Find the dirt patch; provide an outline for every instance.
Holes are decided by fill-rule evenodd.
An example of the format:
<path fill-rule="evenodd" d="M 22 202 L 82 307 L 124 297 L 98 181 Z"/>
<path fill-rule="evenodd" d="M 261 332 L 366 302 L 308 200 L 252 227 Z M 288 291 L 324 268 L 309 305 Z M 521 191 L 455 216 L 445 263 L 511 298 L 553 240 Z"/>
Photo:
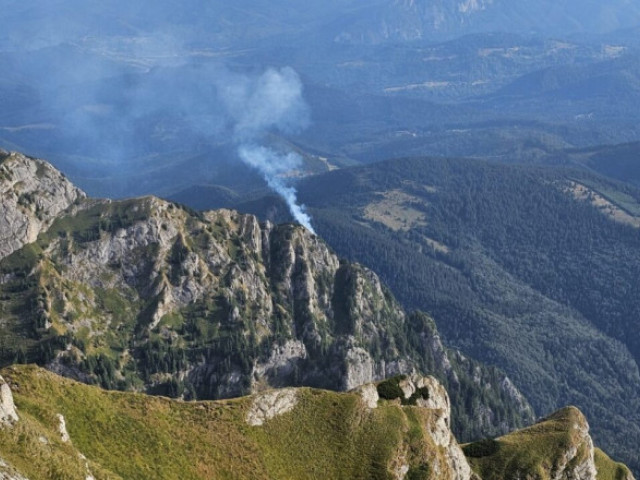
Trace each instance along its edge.
<path fill-rule="evenodd" d="M 630 225 L 636 228 L 640 228 L 640 218 L 632 215 L 607 199 L 597 192 L 584 185 L 577 182 L 571 181 L 567 190 L 577 199 L 588 202 L 613 220 L 625 224 Z"/>
<path fill-rule="evenodd" d="M 427 237 L 423 237 L 427 245 L 432 248 L 436 251 L 442 253 L 447 254 L 450 252 L 450 248 L 444 244 L 442 243 Z"/>
<path fill-rule="evenodd" d="M 372 202 L 364 208 L 364 217 L 369 220 L 382 224 L 395 231 L 407 231 L 414 227 L 426 225 L 426 214 L 413 206 L 417 204 L 424 204 L 425 202 L 418 197 L 413 196 L 399 190 L 392 190 L 387 192 L 382 193 L 383 198 L 376 202 Z"/>

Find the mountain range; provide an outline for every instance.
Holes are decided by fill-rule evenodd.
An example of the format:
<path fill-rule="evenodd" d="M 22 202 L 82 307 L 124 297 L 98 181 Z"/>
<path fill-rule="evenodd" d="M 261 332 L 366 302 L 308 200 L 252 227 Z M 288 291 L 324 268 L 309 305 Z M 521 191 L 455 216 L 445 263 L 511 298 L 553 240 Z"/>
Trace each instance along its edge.
<path fill-rule="evenodd" d="M 53 372 L 105 388 L 141 391 L 193 400 L 232 397 L 275 387 L 310 386 L 349 391 L 377 380 L 374 397 L 413 403 L 416 392 L 429 402 L 417 406 L 441 409 L 460 438 L 493 437 L 533 421 L 533 410 L 511 380 L 498 369 L 485 366 L 443 346 L 433 320 L 421 312 L 406 314 L 372 271 L 337 258 L 320 239 L 299 226 L 260 224 L 255 217 L 224 210 L 199 213 L 154 197 L 115 201 L 88 198 L 49 164 L 14 153 L 3 153 L 0 165 L 4 230 L 0 268 L 1 356 L 3 365 L 36 361 Z M 70 395 L 63 390 L 76 387 L 36 370 L 7 370 L 12 390 L 22 396 L 17 408 L 33 415 L 21 432 L 31 438 L 52 418 L 32 401 L 62 406 L 56 398 L 71 401 L 58 417 L 62 443 L 68 442 L 65 415 L 87 417 L 87 407 L 73 402 L 77 396 L 107 401 L 97 390 Z M 437 460 L 432 449 L 411 444 L 410 452 L 424 451 L 425 457 L 410 455 L 408 470 L 416 467 L 418 478 L 443 478 L 443 461 L 455 467 L 452 478 L 469 478 L 471 472 L 454 440 L 447 441 L 456 452 Z M 70 432 L 92 461 L 75 462 L 90 475 L 119 458 L 90 450 L 96 420 Z M 17 415 L 5 384 L 3 392 L 4 432 L 11 438 Z M 579 469 L 595 475 L 595 454 L 589 436 L 586 452 L 580 447 Z M 51 475 L 74 468 L 61 453 L 54 453 Z M 495 451 L 482 445 L 465 447 L 473 458 L 483 458 Z M 260 395 L 279 409 L 281 395 L 310 395 L 277 391 Z M 438 380 L 419 380 L 419 371 L 437 376 L 451 393 L 451 403 Z M 389 478 L 390 464 L 386 462 L 381 474 L 363 473 L 364 478 Z M 22 447 L 1 453 L 20 462 Z M 366 388 L 361 391 L 363 401 L 378 405 Z M 557 461 L 551 471 L 577 467 Z M 134 467 L 124 463 L 121 468 L 149 468 L 142 458 Z M 606 466 L 628 478 L 630 474 L 624 467 Z M 29 393 L 31 387 L 47 389 L 48 394 Z M 2 466 L 16 478 L 21 478 L 6 462 Z M 22 471 L 38 471 L 39 462 Z M 487 458 L 475 468 L 486 470 Z M 125 442 L 121 434 L 111 442 Z M 556 449 L 548 455 L 565 455 Z M 316 442 L 313 431 L 307 441 Z M 53 453 L 37 453 L 48 459 Z M 156 429 L 152 435 L 167 435 Z M 354 397 L 343 397 L 348 404 Z"/>
<path fill-rule="evenodd" d="M 410 155 L 472 156 L 526 162 L 539 157 L 541 148 L 548 152 L 638 141 L 637 111 L 629 106 L 638 102 L 637 36 L 632 28 L 609 31 L 612 26 L 632 25 L 639 13 L 631 2 L 543 4 L 526 2 L 454 2 L 384 1 L 364 4 L 356 1 L 310 2 L 302 7 L 295 2 L 244 2 L 231 6 L 217 2 L 162 2 L 150 7 L 139 2 L 100 4 L 93 2 L 48 2 L 46 6 L 25 5 L 5 0 L 7 27 L 0 38 L 0 57 L 7 70 L 0 81 L 0 141 L 2 146 L 49 159 L 89 193 L 98 196 L 120 197 L 148 194 L 170 195 L 205 180 L 228 186 L 241 183 L 265 187 L 261 179 L 240 165 L 229 121 L 223 113 L 220 85 L 229 76 L 252 78 L 269 68 L 294 68 L 300 76 L 313 127 L 286 135 L 285 141 L 338 167 Z M 342 43 L 336 40 L 350 36 L 377 39 L 372 41 Z M 430 28 L 435 16 L 444 18 L 441 34 Z M 382 43 L 381 25 L 394 34 Z M 423 40 L 400 39 L 422 34 Z M 554 33 L 534 24 L 558 29 Z M 615 10 L 618 20 L 606 13 Z"/>
<path fill-rule="evenodd" d="M 255 217 L 226 210 L 199 213 L 154 197 L 117 201 L 89 199 L 47 164 L 16 154 L 7 154 L 1 163 L 4 229 L 0 306 L 3 318 L 0 357 L 4 365 L 19 362 L 37 362 L 56 372 L 108 388 L 130 389 L 191 399 L 227 398 L 275 387 L 302 385 L 343 390 L 395 375 L 423 371 L 437 376 L 451 391 L 456 433 L 464 439 L 501 433 L 530 422 L 534 416 L 528 403 L 502 371 L 487 367 L 443 346 L 433 320 L 422 312 L 406 313 L 374 273 L 356 264 L 340 261 L 324 242 L 299 226 L 260 224 Z"/>
<path fill-rule="evenodd" d="M 635 327 L 640 310 L 640 173 L 636 166 L 640 145 L 639 6 L 630 1 L 380 0 L 291 1 L 276 0 L 124 2 L 0 0 L 4 21 L 0 41 L 0 364 L 6 383 L 0 381 L 0 478 L 146 478 L 160 475 L 147 460 L 178 431 L 177 456 L 200 459 L 195 465 L 162 466 L 167 478 L 233 477 L 248 465 L 265 478 L 301 478 L 318 468 L 339 478 L 453 478 L 630 478 L 626 468 L 610 462 L 593 442 L 640 473 L 640 337 Z M 289 405 L 303 399 L 295 413 L 302 419 L 333 416 L 348 420 L 309 427 L 278 417 L 274 432 L 306 431 L 302 443 L 324 436 L 311 464 L 289 456 L 286 444 L 269 445 L 241 416 L 267 401 Z M 127 408 L 182 412 L 177 417 L 155 416 L 147 438 L 103 427 L 105 417 L 58 398 L 72 390 L 110 410 L 107 416 L 139 421 Z M 203 453 L 212 441 L 180 420 L 195 418 L 203 408 L 241 448 Z M 113 453 L 91 450 L 91 435 L 107 438 Z M 125 459 L 123 445 L 144 445 L 133 459 Z M 214 456 L 225 472 L 208 470 Z M 38 400 L 39 395 L 57 399 L 53 407 Z"/>

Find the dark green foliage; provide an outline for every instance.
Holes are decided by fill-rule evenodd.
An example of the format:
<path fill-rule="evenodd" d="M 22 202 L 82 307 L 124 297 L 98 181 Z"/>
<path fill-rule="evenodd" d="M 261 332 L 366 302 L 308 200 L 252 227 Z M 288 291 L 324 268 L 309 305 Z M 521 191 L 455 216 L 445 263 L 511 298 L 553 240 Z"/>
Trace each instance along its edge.
<path fill-rule="evenodd" d="M 356 319 L 352 316 L 353 306 L 353 293 L 354 295 L 356 277 L 352 268 L 349 264 L 343 263 L 336 274 L 334 292 L 332 299 L 332 305 L 334 313 L 335 332 L 342 334 L 352 334 L 354 329 Z"/>
<path fill-rule="evenodd" d="M 404 395 L 402 390 L 398 384 L 407 377 L 403 376 L 397 376 L 386 380 L 378 384 L 377 387 L 378 394 L 382 399 L 389 400 L 399 399 L 404 399 Z"/>
<path fill-rule="evenodd" d="M 377 385 L 377 392 L 381 399 L 390 400 L 400 399 L 402 405 L 415 406 L 418 399 L 422 399 L 427 400 L 429 397 L 429 389 L 425 387 L 419 388 L 408 398 L 405 398 L 404 393 L 400 386 L 400 383 L 407 378 L 403 375 L 399 375 L 385 380 Z"/>
<path fill-rule="evenodd" d="M 410 401 L 413 399 L 417 400 L 418 399 L 428 400 L 429 398 L 429 389 L 425 387 L 421 387 L 416 390 L 412 396 L 411 395 Z"/>
<path fill-rule="evenodd" d="M 469 444 L 463 446 L 463 451 L 466 457 L 477 458 L 494 455 L 498 450 L 500 446 L 498 442 L 493 439 L 485 439 Z"/>
<path fill-rule="evenodd" d="M 19 195 L 17 202 L 19 206 L 20 205 L 24 207 L 29 207 L 34 204 L 36 196 L 37 195 L 33 192 L 24 192 Z"/>
<path fill-rule="evenodd" d="M 142 201 L 133 199 L 115 202 L 105 203 L 96 202 L 94 206 L 80 212 L 74 216 L 61 217 L 55 221 L 49 231 L 39 239 L 39 243 L 47 244 L 50 239 L 56 236 L 64 238 L 71 237 L 80 244 L 90 242 L 100 238 L 101 232 L 112 233 L 122 228 L 126 228 L 132 225 L 137 221 L 146 219 L 149 214 L 148 206 Z"/>
<path fill-rule="evenodd" d="M 169 263 L 171 269 L 169 277 L 172 284 L 177 285 L 179 281 L 180 277 L 183 273 L 183 263 L 186 259 L 190 251 L 185 244 L 184 239 L 180 234 L 174 244 L 170 252 Z"/>
<path fill-rule="evenodd" d="M 183 349 L 174 346 L 168 341 L 164 341 L 157 339 L 147 342 L 136 350 L 138 361 L 138 368 L 145 378 L 156 373 L 170 373 L 184 370 L 188 366 L 186 353 Z"/>
<path fill-rule="evenodd" d="M 95 375 L 97 382 L 102 388 L 113 389 L 118 386 L 116 376 L 117 366 L 113 360 L 104 354 L 100 354 L 98 355 L 89 355 L 83 362 L 82 369 L 91 374 Z"/>
<path fill-rule="evenodd" d="M 411 467 L 407 473 L 406 480 L 428 480 L 430 477 L 431 470 L 428 464 L 422 464 L 416 467 Z"/>

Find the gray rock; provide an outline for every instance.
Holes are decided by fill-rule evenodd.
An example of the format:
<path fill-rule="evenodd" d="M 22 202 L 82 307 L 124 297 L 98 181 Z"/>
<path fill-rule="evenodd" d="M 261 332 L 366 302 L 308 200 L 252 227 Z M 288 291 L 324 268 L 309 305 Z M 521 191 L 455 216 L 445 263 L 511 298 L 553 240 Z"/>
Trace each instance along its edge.
<path fill-rule="evenodd" d="M 0 480 L 29 480 L 17 472 L 15 468 L 14 468 L 2 459 L 0 459 Z"/>
<path fill-rule="evenodd" d="M 247 423 L 252 426 L 261 426 L 267 421 L 276 417 L 292 411 L 298 403 L 297 394 L 297 390 L 290 388 L 286 389 L 276 390 L 257 395 L 254 399 L 246 419 Z"/>
<path fill-rule="evenodd" d="M 46 230 L 60 213 L 66 210 L 77 200 L 85 197 L 84 193 L 67 180 L 61 173 L 43 161 L 32 159 L 17 153 L 11 153 L 0 165 L 0 235 L 0 260 L 26 244 L 34 242 L 42 231 Z"/>
<path fill-rule="evenodd" d="M 0 375 L 0 424 L 6 426 L 10 426 L 19 421 L 15 406 L 11 389 Z"/>

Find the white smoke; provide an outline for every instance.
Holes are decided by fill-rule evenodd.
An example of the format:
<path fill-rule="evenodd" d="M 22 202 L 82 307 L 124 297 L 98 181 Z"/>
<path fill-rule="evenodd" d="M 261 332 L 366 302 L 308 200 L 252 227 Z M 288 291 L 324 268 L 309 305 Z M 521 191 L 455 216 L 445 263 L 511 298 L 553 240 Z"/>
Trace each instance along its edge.
<path fill-rule="evenodd" d="M 281 69 L 269 69 L 256 79 L 240 76 L 235 76 L 223 85 L 218 84 L 218 90 L 235 124 L 233 129 L 235 139 L 238 144 L 238 155 L 243 162 L 259 171 L 269 186 L 283 198 L 295 220 L 313 233 L 310 216 L 306 213 L 304 205 L 298 204 L 296 188 L 286 183 L 286 176 L 302 164 L 302 157 L 292 152 L 282 154 L 259 143 L 268 132 L 294 133 L 307 127 L 309 123 L 308 107 L 302 96 L 302 81 L 293 69 L 286 67 Z"/>
<path fill-rule="evenodd" d="M 313 233 L 315 232 L 311 224 L 311 217 L 306 213 L 304 205 L 300 205 L 297 201 L 297 194 L 296 189 L 291 186 L 287 186 L 284 181 L 283 175 L 291 171 L 301 164 L 302 160 L 299 155 L 292 152 L 282 155 L 269 148 L 262 146 L 243 145 L 239 147 L 239 155 L 242 161 L 256 169 L 262 174 L 270 188 L 277 192 L 286 202 L 295 220 Z"/>

